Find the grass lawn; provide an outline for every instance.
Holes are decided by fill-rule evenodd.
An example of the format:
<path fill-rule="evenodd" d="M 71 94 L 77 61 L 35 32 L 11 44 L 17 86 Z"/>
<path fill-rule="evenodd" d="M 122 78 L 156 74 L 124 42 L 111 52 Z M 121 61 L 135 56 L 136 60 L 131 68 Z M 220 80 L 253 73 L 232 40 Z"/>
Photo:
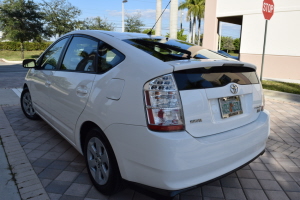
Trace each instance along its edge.
<path fill-rule="evenodd" d="M 232 56 L 239 56 L 239 54 L 237 53 L 228 53 Z"/>
<path fill-rule="evenodd" d="M 300 84 L 292 83 L 279 82 L 263 80 L 262 83 L 263 88 L 265 89 L 278 91 L 283 92 L 291 93 L 296 94 L 300 94 Z"/>
<path fill-rule="evenodd" d="M 21 61 L 24 59 L 21 59 L 21 52 L 19 51 L 11 51 L 3 50 L 5 51 L 0 51 L 0 58 L 3 58 L 10 61 Z M 33 58 L 35 59 L 39 57 L 39 55 L 44 51 L 24 51 L 24 55 L 25 59 L 29 59 Z"/>

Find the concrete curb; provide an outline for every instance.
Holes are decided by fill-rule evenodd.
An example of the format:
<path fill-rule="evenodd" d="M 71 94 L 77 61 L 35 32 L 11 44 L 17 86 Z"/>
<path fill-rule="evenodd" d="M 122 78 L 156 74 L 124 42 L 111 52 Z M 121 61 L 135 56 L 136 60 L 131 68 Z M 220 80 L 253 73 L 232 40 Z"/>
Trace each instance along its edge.
<path fill-rule="evenodd" d="M 2 140 L 4 149 L 7 156 L 8 161 L 12 168 L 12 172 L 15 176 L 17 187 L 19 191 L 21 198 L 25 200 L 28 199 L 35 200 L 33 199 L 44 200 L 48 200 L 50 199 L 41 182 L 34 170 L 16 136 L 1 106 L 0 107 L 0 133 Z"/>
<path fill-rule="evenodd" d="M 269 81 L 273 81 L 287 83 L 295 83 L 300 84 L 300 80 L 288 79 L 284 79 L 274 78 L 270 78 L 264 77 L 263 80 Z"/>
<path fill-rule="evenodd" d="M 265 97 L 272 99 L 284 101 L 295 103 L 300 103 L 300 95 L 288 93 L 275 91 L 271 90 L 268 90 L 264 89 L 264 93 Z"/>
<path fill-rule="evenodd" d="M 6 63 L 17 64 L 19 64 L 23 62 L 24 61 L 9 61 L 5 59 L 1 58 L 0 59 L 1 60 Z"/>

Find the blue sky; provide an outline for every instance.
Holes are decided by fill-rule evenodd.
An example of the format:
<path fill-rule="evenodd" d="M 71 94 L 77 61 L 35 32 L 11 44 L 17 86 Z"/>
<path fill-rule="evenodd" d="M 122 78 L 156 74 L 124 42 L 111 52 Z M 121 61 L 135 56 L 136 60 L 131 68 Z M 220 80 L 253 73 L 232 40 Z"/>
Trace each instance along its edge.
<path fill-rule="evenodd" d="M 121 31 L 122 9 L 122 0 L 69 0 L 70 3 L 80 9 L 83 13 L 78 18 L 82 20 L 88 17 L 94 17 L 99 16 L 102 18 L 106 18 L 108 22 L 114 23 L 116 27 L 115 31 Z M 124 4 L 125 8 L 125 13 L 131 14 L 140 13 L 141 15 L 141 19 L 145 25 L 144 29 L 145 28 L 150 28 L 154 25 L 155 21 L 156 11 L 156 0 L 127 0 L 128 2 Z M 240 31 L 240 26 L 226 23 L 222 26 L 222 36 L 231 36 L 235 38 L 239 37 Z M 168 7 L 162 17 L 162 34 L 164 35 L 169 32 L 169 7 Z M 185 10 L 182 19 L 183 27 L 187 32 L 189 24 L 186 20 L 186 12 Z M 170 0 L 162 0 L 162 10 L 166 7 Z M 178 25 L 178 29 L 180 26 L 180 11 L 179 10 Z M 35 0 L 35 2 L 39 2 L 42 0 Z M 202 25 L 202 34 L 203 32 L 203 23 Z M 177 0 L 180 2 L 183 0 Z"/>

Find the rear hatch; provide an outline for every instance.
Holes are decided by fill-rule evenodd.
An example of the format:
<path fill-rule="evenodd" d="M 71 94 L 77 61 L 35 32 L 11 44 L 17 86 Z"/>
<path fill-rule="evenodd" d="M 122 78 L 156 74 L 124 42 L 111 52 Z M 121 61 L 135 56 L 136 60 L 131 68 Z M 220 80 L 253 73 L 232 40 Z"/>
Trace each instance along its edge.
<path fill-rule="evenodd" d="M 180 94 L 183 110 L 186 131 L 194 137 L 201 137 L 219 133 L 240 127 L 252 122 L 257 119 L 262 108 L 262 90 L 253 65 L 247 63 L 209 60 L 196 61 L 174 61 L 168 63 L 174 66 L 174 70 L 173 74 Z"/>

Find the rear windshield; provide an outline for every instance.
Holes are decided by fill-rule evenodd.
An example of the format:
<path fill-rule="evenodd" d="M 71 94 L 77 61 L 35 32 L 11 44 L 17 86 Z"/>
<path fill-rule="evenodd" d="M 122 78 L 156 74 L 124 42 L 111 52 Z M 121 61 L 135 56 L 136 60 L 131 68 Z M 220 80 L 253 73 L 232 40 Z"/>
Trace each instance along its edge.
<path fill-rule="evenodd" d="M 141 39 L 127 39 L 122 41 L 128 43 L 141 50 L 163 61 L 170 61 L 188 59 L 213 59 L 230 60 L 234 60 L 223 55 L 218 53 L 187 42 L 171 39 L 151 39 L 143 38 Z"/>
<path fill-rule="evenodd" d="M 241 85 L 258 84 L 259 82 L 256 74 L 254 69 L 246 67 L 237 67 L 224 66 L 220 67 L 214 67 L 202 68 L 190 69 L 178 71 L 173 72 L 177 84 L 178 90 L 204 89 L 207 88 L 221 87 L 226 85 L 230 83 L 236 83 Z"/>

